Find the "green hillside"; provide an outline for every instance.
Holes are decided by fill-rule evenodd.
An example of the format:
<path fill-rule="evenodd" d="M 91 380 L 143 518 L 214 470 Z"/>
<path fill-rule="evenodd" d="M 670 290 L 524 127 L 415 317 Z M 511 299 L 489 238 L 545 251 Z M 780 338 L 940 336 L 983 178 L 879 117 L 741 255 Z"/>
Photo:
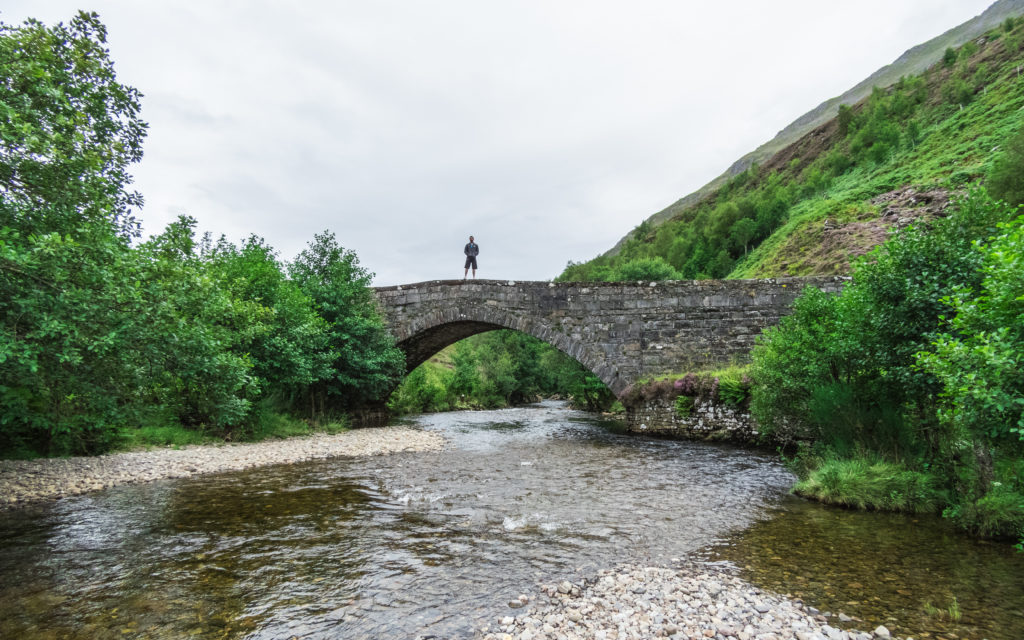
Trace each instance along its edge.
<path fill-rule="evenodd" d="M 1010 18 L 957 49 L 946 48 L 941 60 L 918 75 L 903 77 L 887 89 L 875 88 L 868 97 L 851 106 L 840 105 L 831 118 L 759 165 L 751 165 L 697 202 L 681 208 L 658 227 L 646 220 L 623 242 L 617 255 L 604 255 L 584 263 L 570 263 L 559 280 L 731 278 L 847 273 L 851 260 L 887 238 L 890 231 L 924 217 L 941 216 L 951 197 L 987 173 L 1003 142 L 1024 123 L 1024 20 Z"/>

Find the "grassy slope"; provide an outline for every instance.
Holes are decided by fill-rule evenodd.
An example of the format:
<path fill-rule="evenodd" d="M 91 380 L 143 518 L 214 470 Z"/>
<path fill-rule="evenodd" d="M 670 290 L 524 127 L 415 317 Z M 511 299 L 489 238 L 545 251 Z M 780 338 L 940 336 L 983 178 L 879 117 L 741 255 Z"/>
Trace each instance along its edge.
<path fill-rule="evenodd" d="M 928 98 L 912 115 L 922 129 L 916 145 L 901 144 L 882 161 L 858 161 L 854 167 L 831 178 L 825 189 L 791 202 L 783 224 L 721 275 L 731 278 L 846 273 L 851 260 L 885 239 L 889 221 L 879 219 L 880 208 L 872 199 L 901 188 L 956 190 L 985 174 L 1004 139 L 1024 121 L 1024 20 L 1020 19 L 1010 37 L 1019 45 L 1006 47 L 1007 36 L 1000 27 L 989 32 L 974 54 L 950 67 L 939 62 L 923 74 Z M 706 195 L 702 201 L 680 209 L 662 225 L 679 230 L 707 224 L 716 204 L 753 193 L 771 180 L 798 191 L 803 189 L 810 171 L 822 164 L 832 151 L 850 153 L 850 139 L 841 135 L 835 117 L 774 155 L 752 175 L 752 169 L 738 178 L 748 178 L 737 190 L 728 184 Z M 611 264 L 642 256 L 670 258 L 655 245 L 659 229 L 653 228 L 643 236 L 634 234 L 620 255 L 609 258 L 603 256 L 582 265 Z M 949 100 L 948 87 L 963 78 L 975 92 L 964 106 Z M 825 227 L 840 227 L 842 241 L 830 246 Z M 854 106 L 854 112 L 863 115 L 868 108 L 870 98 Z"/>
<path fill-rule="evenodd" d="M 972 59 L 972 70 L 980 64 L 999 65 L 992 78 L 970 104 L 962 109 L 934 104 L 921 141 L 915 148 L 898 151 L 885 163 L 867 167 L 859 167 L 839 177 L 822 197 L 803 200 L 792 208 L 787 223 L 752 252 L 729 276 L 737 278 L 811 274 L 831 271 L 830 265 L 805 261 L 800 258 L 820 244 L 823 221 L 827 218 L 838 223 L 849 222 L 877 217 L 879 208 L 870 202 L 873 197 L 903 186 L 956 188 L 986 173 L 999 146 L 1024 120 L 1024 74 L 1018 75 L 1018 67 L 1023 63 L 1020 52 L 1014 55 L 1005 51 L 1000 39 L 982 48 Z M 934 70 L 930 83 L 933 95 L 948 78 L 949 69 Z"/>
<path fill-rule="evenodd" d="M 929 41 L 908 50 L 892 63 L 878 70 L 862 82 L 841 95 L 825 101 L 784 128 L 771 140 L 739 159 L 721 175 L 699 189 L 646 219 L 654 228 L 667 220 L 674 218 L 714 193 L 731 178 L 756 163 L 763 163 L 832 119 L 840 104 L 853 104 L 866 98 L 874 87 L 888 87 L 904 76 L 919 74 L 940 60 L 947 47 L 958 47 L 995 27 L 1008 17 L 1024 14 L 1024 0 L 998 0 L 983 13 Z M 616 256 L 629 234 L 616 243 L 605 255 Z"/>

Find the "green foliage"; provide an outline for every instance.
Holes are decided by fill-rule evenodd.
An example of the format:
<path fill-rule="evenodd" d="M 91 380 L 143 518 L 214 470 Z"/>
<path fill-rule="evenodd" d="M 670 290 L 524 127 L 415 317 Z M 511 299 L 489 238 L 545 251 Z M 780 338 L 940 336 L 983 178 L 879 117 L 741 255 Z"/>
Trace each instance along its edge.
<path fill-rule="evenodd" d="M 216 441 L 211 436 L 201 431 L 184 427 L 180 425 L 167 425 L 163 426 L 145 426 L 134 428 L 127 428 L 122 431 L 122 438 L 119 448 L 127 450 L 154 447 L 166 447 L 179 448 L 187 446 L 208 444 Z"/>
<path fill-rule="evenodd" d="M 961 524 L 980 532 L 1012 533 L 1015 521 L 1006 513 L 1004 498 L 991 497 L 997 464 L 1020 459 L 1024 386 L 1019 355 L 1024 351 L 1024 315 L 1020 295 L 1024 234 L 1022 221 L 1006 224 L 1013 210 L 975 187 L 948 216 L 924 228 L 907 227 L 854 267 L 853 280 L 838 297 L 808 289 L 796 302 L 792 314 L 763 336 L 753 353 L 754 394 L 751 408 L 766 432 L 785 442 L 809 438 L 826 451 L 809 471 L 801 490 L 827 501 L 877 508 L 909 509 L 917 497 L 928 510 L 936 505 L 926 494 L 899 488 L 900 501 L 885 498 L 889 481 L 912 484 L 913 477 L 872 466 L 880 459 L 939 481 L 955 507 L 951 512 Z M 941 334 L 949 308 L 957 314 L 945 324 L 952 333 Z M 984 241 L 999 229 L 998 237 Z"/>
<path fill-rule="evenodd" d="M 290 276 L 306 296 L 312 300 L 319 314 L 327 324 L 328 348 L 331 358 L 328 375 L 311 385 L 308 392 L 310 405 L 316 408 L 314 413 L 322 416 L 359 407 L 367 402 L 384 396 L 394 388 L 404 372 L 405 362 L 404 354 L 395 347 L 376 308 L 369 286 L 372 275 L 360 266 L 356 255 L 340 246 L 333 233 L 325 232 L 317 235 L 289 266 Z"/>
<path fill-rule="evenodd" d="M 852 108 L 846 104 L 841 104 L 838 109 L 837 122 L 840 135 L 845 137 L 849 132 L 854 120 L 854 116 Z"/>
<path fill-rule="evenodd" d="M 151 425 L 134 428 L 124 428 L 118 449 L 129 450 L 142 448 L 161 447 L 181 448 L 187 446 L 217 443 L 223 439 L 203 430 L 198 430 L 177 424 L 169 424 L 160 426 Z M 238 434 L 237 440 L 249 442 L 305 436 L 317 433 L 335 434 L 349 430 L 345 420 L 330 422 L 315 426 L 306 421 L 284 413 L 268 410 L 259 412 L 259 417 L 252 429 L 247 432 Z"/>
<path fill-rule="evenodd" d="M 946 67 L 950 67 L 954 65 L 958 58 L 957 52 L 954 48 L 950 47 L 945 50 L 943 57 L 943 63 Z"/>
<path fill-rule="evenodd" d="M 750 388 L 750 384 L 749 380 L 739 380 L 727 378 L 721 378 L 719 381 L 719 387 L 718 391 L 719 397 L 725 404 L 735 406 L 741 405 L 749 396 Z"/>
<path fill-rule="evenodd" d="M 125 189 L 131 182 L 127 167 L 141 159 L 146 125 L 139 117 L 139 92 L 118 82 L 106 46 L 106 30 L 95 13 L 80 12 L 70 23 L 47 27 L 32 19 L 17 27 L 0 23 L 0 98 L 4 116 L 0 119 L 0 183 L 4 192 L 0 208 L 3 225 L 14 227 L 23 236 L 54 233 L 80 235 L 96 223 L 112 223 L 122 234 L 135 230 L 130 208 L 141 205 L 141 196 Z"/>
<path fill-rule="evenodd" d="M 105 45 L 106 31 L 94 14 L 81 13 L 68 24 L 48 28 L 33 20 L 19 26 L 0 24 L 0 192 L 0 368 L 0 399 L 5 407 L 0 420 L 0 449 L 61 453 L 102 450 L 114 444 L 117 434 L 106 425 L 124 423 L 133 413 L 123 398 L 136 375 L 133 357 L 120 351 L 122 327 L 133 309 L 121 299 L 133 262 L 126 240 L 135 229 L 130 210 L 141 198 L 124 190 L 131 181 L 126 168 L 139 159 L 146 126 L 138 117 L 138 92 L 117 82 Z"/>
<path fill-rule="evenodd" d="M 652 258 L 638 258 L 621 264 L 612 271 L 612 279 L 623 281 L 673 280 L 679 278 L 678 272 L 660 256 Z"/>
<path fill-rule="evenodd" d="M 1024 292 L 1021 287 L 1024 270 L 1024 216 L 1012 222 L 1000 225 L 1000 234 L 986 243 L 979 243 L 979 253 L 985 259 L 980 271 L 985 277 L 978 288 L 962 289 L 943 299 L 955 314 L 948 322 L 950 332 L 937 336 L 934 352 L 920 352 L 917 357 L 924 369 L 936 376 L 943 385 L 943 403 L 939 415 L 958 432 L 996 442 L 1010 440 L 1024 450 L 1024 379 Z"/>
<path fill-rule="evenodd" d="M 760 423 L 762 431 L 786 442 L 796 439 L 821 439 L 828 431 L 811 420 L 811 400 L 813 389 L 822 384 L 838 383 L 849 377 L 846 353 L 852 346 L 844 340 L 836 298 L 813 288 L 807 288 L 795 302 L 791 314 L 783 318 L 777 326 L 768 330 L 760 337 L 752 353 L 751 377 L 756 381 L 750 410 Z"/>
<path fill-rule="evenodd" d="M 930 474 L 905 469 L 900 465 L 882 461 L 862 459 L 842 460 L 827 460 L 794 487 L 795 492 L 827 503 L 858 508 L 917 513 L 934 513 L 947 501 L 939 479 Z"/>
<path fill-rule="evenodd" d="M 986 180 L 986 186 L 994 198 L 1004 201 L 1011 205 L 1024 205 L 1024 126 L 1021 126 L 1015 134 L 1007 140 L 1002 151 L 994 162 Z"/>
<path fill-rule="evenodd" d="M 543 396 L 559 395 L 569 398 L 574 406 L 590 411 L 606 411 L 615 399 L 609 389 L 594 375 L 577 362 L 551 346 L 520 332 L 501 330 L 477 335 L 456 343 L 410 373 L 390 398 L 388 408 L 397 413 L 440 411 L 461 408 L 496 408 L 525 403 Z"/>
<path fill-rule="evenodd" d="M 241 439 L 301 428 L 282 412 L 297 413 L 318 390 L 334 399 L 329 408 L 354 406 L 385 394 L 401 369 L 402 358 L 387 338 L 356 259 L 324 235 L 296 264 L 292 281 L 263 239 L 249 238 L 239 248 L 223 240 L 196 242 L 193 219 L 182 216 L 159 235 L 133 248 L 129 241 L 138 232 L 132 213 L 142 200 L 130 187 L 129 166 L 141 157 L 146 124 L 139 118 L 139 92 L 118 83 L 105 45 L 106 31 L 95 14 L 80 13 L 67 25 L 47 27 L 34 20 L 17 27 L 0 23 L 0 332 L 0 454 L 21 456 L 103 452 L 121 444 L 162 438 L 180 444 L 194 440 L 177 432 L 184 428 L 201 440 L 208 437 Z"/>
<path fill-rule="evenodd" d="M 962 617 L 962 612 L 956 597 L 954 596 L 949 606 L 943 609 L 939 609 L 927 601 L 923 604 L 924 611 L 929 615 L 940 619 L 945 618 L 955 621 L 959 621 Z"/>
<path fill-rule="evenodd" d="M 141 383 L 150 402 L 169 411 L 183 424 L 199 428 L 209 425 L 224 434 L 252 418 L 253 403 L 259 396 L 259 382 L 252 373 L 253 361 L 245 349 L 245 343 L 268 332 L 269 310 L 254 301 L 238 298 L 208 275 L 206 268 L 196 251 L 193 219 L 183 217 L 166 228 L 164 233 L 143 244 L 135 254 L 141 264 L 137 274 L 144 285 L 141 296 L 143 311 L 133 325 L 139 345 L 152 367 L 151 375 Z"/>
<path fill-rule="evenodd" d="M 678 417 L 682 418 L 686 418 L 690 416 L 694 407 L 695 402 L 695 398 L 687 395 L 679 395 L 675 401 L 675 411 Z"/>
<path fill-rule="evenodd" d="M 1024 538 L 1024 493 L 1013 490 L 1001 484 L 996 484 L 992 489 L 975 501 L 959 505 L 946 514 L 960 525 L 982 536 L 997 537 Z"/>

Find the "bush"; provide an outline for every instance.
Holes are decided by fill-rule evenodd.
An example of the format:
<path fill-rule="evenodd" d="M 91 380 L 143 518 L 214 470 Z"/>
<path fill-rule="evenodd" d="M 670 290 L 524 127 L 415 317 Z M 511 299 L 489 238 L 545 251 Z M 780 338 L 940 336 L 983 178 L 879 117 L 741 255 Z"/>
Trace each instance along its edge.
<path fill-rule="evenodd" d="M 694 408 L 695 402 L 695 398 L 689 396 L 681 395 L 676 398 L 675 405 L 675 411 L 677 416 L 681 418 L 686 418 L 690 416 Z"/>
<path fill-rule="evenodd" d="M 616 281 L 649 281 L 672 280 L 680 279 L 680 274 L 667 262 L 659 256 L 652 258 L 641 258 L 632 260 L 616 267 L 611 278 Z"/>
<path fill-rule="evenodd" d="M 1003 201 L 1013 206 L 1024 205 L 1024 127 L 1022 127 L 1004 143 L 1002 152 L 996 158 L 986 180 L 986 185 L 993 198 Z"/>
<path fill-rule="evenodd" d="M 998 484 L 989 492 L 979 499 L 961 504 L 946 510 L 945 515 L 962 527 L 984 537 L 1019 539 L 1024 538 L 1024 494 Z"/>

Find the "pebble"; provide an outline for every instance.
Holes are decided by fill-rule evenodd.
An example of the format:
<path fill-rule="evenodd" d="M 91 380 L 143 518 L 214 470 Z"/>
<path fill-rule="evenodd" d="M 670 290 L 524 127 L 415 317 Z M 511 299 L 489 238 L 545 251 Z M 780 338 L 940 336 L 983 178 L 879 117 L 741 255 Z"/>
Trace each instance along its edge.
<path fill-rule="evenodd" d="M 367 456 L 416 451 L 435 451 L 443 449 L 447 443 L 440 434 L 399 426 L 363 428 L 332 435 L 325 434 L 253 443 L 191 446 L 178 449 L 162 448 L 89 457 L 53 458 L 30 460 L 0 460 L 0 509 L 16 508 L 22 505 L 100 490 L 118 485 L 139 483 L 168 478 L 182 478 L 197 475 L 240 470 L 265 465 L 293 463 L 342 456 Z"/>
<path fill-rule="evenodd" d="M 871 635 L 861 631 L 840 629 L 827 624 L 827 618 L 798 600 L 761 590 L 739 578 L 734 568 L 727 565 L 703 563 L 695 560 L 679 560 L 674 568 L 641 566 L 626 564 L 599 572 L 597 576 L 577 585 L 564 581 L 556 585 L 541 585 L 530 606 L 519 611 L 519 615 L 501 617 L 501 633 L 489 633 L 486 627 L 478 631 L 475 637 L 484 640 L 538 640 L 544 638 L 571 640 L 595 639 L 614 640 L 661 637 L 690 639 L 711 638 L 718 640 L 859 640 L 866 637 L 890 639 L 890 631 L 880 625 Z"/>

